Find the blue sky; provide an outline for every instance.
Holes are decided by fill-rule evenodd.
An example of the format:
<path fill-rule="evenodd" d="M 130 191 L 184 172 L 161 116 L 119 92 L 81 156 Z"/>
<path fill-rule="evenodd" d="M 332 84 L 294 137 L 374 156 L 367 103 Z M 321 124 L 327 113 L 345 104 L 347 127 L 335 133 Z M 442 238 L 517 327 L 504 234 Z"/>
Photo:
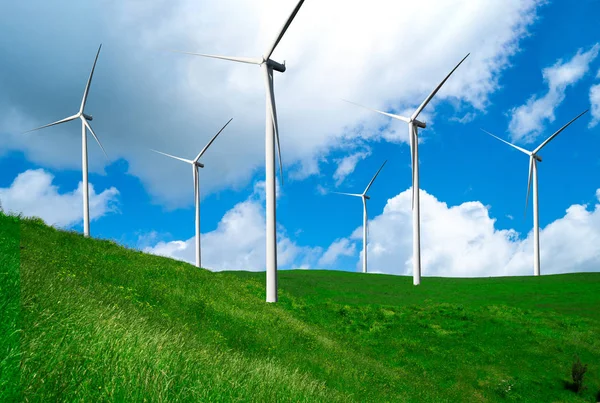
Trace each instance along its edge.
<path fill-rule="evenodd" d="M 319 268 L 354 271 L 360 267 L 362 210 L 360 200 L 329 193 L 333 191 L 361 192 L 384 160 L 389 160 L 369 193 L 369 270 L 394 274 L 411 274 L 410 158 L 406 125 L 342 102 L 342 98 L 402 114 L 412 111 L 466 53 L 472 53 L 422 114 L 429 127 L 421 131 L 420 160 L 423 220 L 423 275 L 472 276 L 531 274 L 531 204 L 524 220 L 528 157 L 479 131 L 481 127 L 530 150 L 584 109 L 591 110 L 542 150 L 539 177 L 542 273 L 597 271 L 600 266 L 600 100 L 600 39 L 595 16 L 600 15 L 600 1 L 509 1 L 494 5 L 465 0 L 444 6 L 433 0 L 415 3 L 378 0 L 366 4 L 336 0 L 324 3 L 307 0 L 273 56 L 277 61 L 285 60 L 289 70 L 274 77 L 286 181 L 278 196 L 279 254 L 280 268 Z M 86 110 L 94 116 L 93 126 L 110 156 L 106 161 L 92 138 L 88 138 L 92 195 L 92 236 L 111 239 L 131 247 L 193 261 L 193 191 L 190 167 L 148 151 L 152 148 L 191 159 L 231 116 L 233 120 L 206 154 L 201 174 L 203 253 L 205 265 L 214 270 L 264 270 L 264 194 L 260 187 L 264 177 L 264 92 L 258 68 L 170 53 L 166 49 L 258 57 L 293 7 L 296 1 L 250 0 L 147 2 L 109 1 L 84 3 L 29 1 L 6 3 L 0 15 L 0 198 L 4 209 L 38 216 L 55 225 L 81 231 L 81 142 L 79 126 L 76 122 L 24 135 L 23 131 L 76 113 L 98 44 L 103 44 Z"/>

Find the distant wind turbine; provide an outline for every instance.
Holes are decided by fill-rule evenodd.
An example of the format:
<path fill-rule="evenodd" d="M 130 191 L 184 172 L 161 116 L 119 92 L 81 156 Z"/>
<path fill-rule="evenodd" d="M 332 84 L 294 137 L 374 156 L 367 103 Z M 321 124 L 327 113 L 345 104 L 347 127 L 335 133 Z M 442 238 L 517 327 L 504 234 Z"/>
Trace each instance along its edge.
<path fill-rule="evenodd" d="M 304 0 L 300 0 L 285 23 L 274 41 L 260 58 L 234 57 L 175 51 L 175 52 L 198 56 L 213 58 L 258 65 L 262 67 L 266 92 L 266 121 L 265 144 L 265 166 L 266 176 L 265 180 L 266 196 L 266 302 L 277 302 L 277 260 L 276 227 L 276 202 L 275 159 L 274 140 L 277 144 L 281 180 L 283 185 L 282 165 L 280 148 L 278 124 L 274 94 L 273 71 L 278 71 L 282 73 L 286 71 L 285 62 L 281 65 L 270 58 L 304 2 Z"/>
<path fill-rule="evenodd" d="M 413 220 L 413 285 L 419 285 L 421 276 L 420 241 L 420 220 L 419 181 L 418 139 L 418 128 L 426 128 L 426 124 L 416 119 L 421 112 L 427 105 L 447 80 L 469 55 L 468 53 L 422 103 L 410 118 L 369 108 L 359 104 L 349 101 L 345 101 L 353 104 L 378 113 L 408 123 L 409 134 L 411 153 L 412 177 L 412 198 Z"/>
<path fill-rule="evenodd" d="M 93 117 L 85 113 L 84 111 L 87 100 L 92 79 L 98 58 L 102 45 L 100 45 L 88 80 L 85 88 L 81 105 L 79 110 L 76 114 L 55 122 L 27 131 L 26 133 L 71 121 L 80 118 L 82 125 L 82 165 L 83 187 L 83 213 L 84 225 L 83 223 L 84 236 L 89 237 L 90 232 L 89 211 L 89 199 L 88 176 L 87 145 L 86 127 L 90 132 L 102 150 L 107 159 L 108 157 L 103 147 L 88 121 L 92 121 Z"/>
<path fill-rule="evenodd" d="M 231 118 L 208 143 L 200 152 L 194 160 L 190 160 L 178 157 L 155 150 L 151 149 L 153 151 L 171 158 L 176 159 L 191 164 L 193 169 L 194 192 L 195 208 L 195 229 L 196 239 L 195 237 L 196 245 L 196 266 L 201 268 L 201 250 L 200 239 L 201 235 L 200 230 L 200 203 L 199 180 L 199 172 L 198 168 L 204 168 L 204 164 L 200 163 L 199 160 L 209 147 L 230 122 L 234 118 Z"/>
<path fill-rule="evenodd" d="M 538 186 L 537 163 L 542 162 L 542 158 L 538 154 L 544 146 L 545 146 L 560 133 L 589 110 L 586 110 L 573 119 L 545 140 L 542 144 L 532 151 L 529 151 L 508 142 L 482 129 L 481 130 L 493 137 L 526 154 L 530 157 L 529 166 L 528 183 L 525 210 L 525 216 L 526 214 L 529 196 L 532 184 L 532 175 L 533 177 L 533 217 L 534 261 L 534 276 L 540 276 L 540 257 L 539 234 L 539 222 L 538 199 Z"/>
<path fill-rule="evenodd" d="M 333 192 L 333 193 L 350 196 L 359 197 L 362 199 L 363 205 L 363 267 L 362 272 L 367 274 L 367 232 L 368 220 L 366 200 L 370 199 L 367 193 L 376 178 L 383 167 L 387 161 L 386 159 L 369 183 L 362 194 L 355 194 L 339 192 Z"/>

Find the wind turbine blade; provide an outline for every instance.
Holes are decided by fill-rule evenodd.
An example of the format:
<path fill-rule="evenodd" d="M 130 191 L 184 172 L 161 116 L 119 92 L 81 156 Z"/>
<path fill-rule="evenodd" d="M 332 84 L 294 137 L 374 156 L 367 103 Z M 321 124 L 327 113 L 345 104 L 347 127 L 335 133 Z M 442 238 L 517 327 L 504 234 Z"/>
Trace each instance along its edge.
<path fill-rule="evenodd" d="M 376 178 L 382 169 L 385 164 L 386 164 L 387 160 L 386 160 L 379 169 L 371 180 L 363 193 L 363 195 L 367 195 L 366 194 L 370 188 Z"/>
<path fill-rule="evenodd" d="M 483 129 L 480 129 L 484 132 L 495 138 L 512 147 L 530 156 L 533 154 L 533 153 L 515 145 L 506 141 L 502 139 Z"/>
<path fill-rule="evenodd" d="M 269 107 L 275 134 L 275 138 L 277 147 L 279 164 L 280 168 L 281 185 L 283 186 L 284 182 L 283 177 L 283 172 L 281 155 L 279 134 L 278 125 L 274 95 L 273 86 L 273 81 L 272 72 L 269 68 L 265 68 L 266 92 L 268 99 L 268 103 Z"/>
<path fill-rule="evenodd" d="M 333 193 L 343 195 L 359 197 L 361 197 L 362 199 L 363 195 L 361 194 L 354 194 L 341 192 L 337 192 L 334 191 L 330 193 Z"/>
<path fill-rule="evenodd" d="M 292 22 L 305 0 L 300 0 L 283 26 L 280 31 L 279 34 L 274 42 L 267 50 L 264 56 L 265 60 L 269 59 L 282 38 Z"/>
<path fill-rule="evenodd" d="M 409 123 L 411 119 L 402 116 L 385 112 L 367 107 L 357 103 L 343 99 L 342 100 L 346 102 L 363 108 L 383 115 Z"/>
<path fill-rule="evenodd" d="M 456 66 L 444 79 L 423 102 L 411 117 L 411 121 L 412 120 L 416 119 L 421 112 L 427 105 L 436 94 L 443 85 L 454 72 L 464 61 L 470 54 L 469 52 Z"/>
<path fill-rule="evenodd" d="M 74 115 L 69 117 L 68 117 L 58 121 L 33 129 L 23 132 L 23 134 L 42 129 L 48 127 L 60 124 L 74 120 L 78 118 L 80 116 L 78 115 Z"/>
<path fill-rule="evenodd" d="M 209 142 L 202 150 L 194 160 L 193 162 L 197 162 L 209 147 L 215 140 L 219 135 L 232 120 L 234 118 L 231 118 L 219 131 Z"/>
<path fill-rule="evenodd" d="M 79 117 L 81 118 L 84 124 L 91 133 L 94 138 L 102 150 L 106 158 L 108 159 L 108 156 L 104 148 L 100 142 L 99 139 L 93 130 L 91 126 L 83 116 Z"/>
<path fill-rule="evenodd" d="M 100 44 L 90 75 L 85 88 L 80 109 L 80 113 L 83 113 L 87 100 L 92 79 L 96 65 L 102 45 L 103 44 Z"/>
<path fill-rule="evenodd" d="M 547 144 L 561 132 L 565 129 L 576 120 L 589 111 L 587 110 L 586 110 L 580 114 L 565 125 L 553 134 L 547 139 L 539 146 L 532 152 L 535 154 L 538 152 Z"/>
<path fill-rule="evenodd" d="M 527 192 L 525 209 L 524 214 L 524 218 L 526 215 L 527 209 L 529 196 L 531 187 L 532 174 L 533 168 L 534 160 L 533 156 L 530 157 L 529 170 L 528 179 Z"/>
<path fill-rule="evenodd" d="M 180 51 L 176 50 L 169 50 L 169 51 L 177 53 L 185 54 L 204 57 L 211 58 L 219 59 L 243 63 L 259 65 L 263 63 L 263 59 L 254 58 L 238 57 L 234 57 L 214 55 L 196 53 Z"/>
<path fill-rule="evenodd" d="M 194 161 L 178 157 L 165 153 L 152 149 L 150 149 L 151 151 L 164 155 L 168 157 L 182 161 L 190 164 L 194 164 Z"/>

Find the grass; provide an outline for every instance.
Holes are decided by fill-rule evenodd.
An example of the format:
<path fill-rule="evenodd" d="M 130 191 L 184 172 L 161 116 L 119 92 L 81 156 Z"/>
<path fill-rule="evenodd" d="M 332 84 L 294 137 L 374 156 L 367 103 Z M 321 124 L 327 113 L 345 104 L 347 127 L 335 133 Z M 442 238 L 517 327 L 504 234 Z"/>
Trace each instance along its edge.
<path fill-rule="evenodd" d="M 0 216 L 0 401 L 68 401 L 313 402 L 591 402 L 600 385 L 600 273 L 531 277 L 474 279 L 426 278 L 415 288 L 410 277 L 319 271 L 283 271 L 279 272 L 280 303 L 264 303 L 264 273 L 232 272 L 212 273 L 181 262 L 129 250 L 111 242 L 84 238 L 79 234 L 55 230 L 36 220 Z M 570 381 L 572 359 L 576 353 L 588 367 L 585 382 L 587 389 L 579 396 L 564 386 Z"/>

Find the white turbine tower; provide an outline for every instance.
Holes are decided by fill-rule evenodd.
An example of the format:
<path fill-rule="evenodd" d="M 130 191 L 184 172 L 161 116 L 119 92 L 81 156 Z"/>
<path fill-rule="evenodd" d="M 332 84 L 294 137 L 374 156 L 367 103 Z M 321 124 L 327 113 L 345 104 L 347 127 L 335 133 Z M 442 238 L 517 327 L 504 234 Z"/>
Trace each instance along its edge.
<path fill-rule="evenodd" d="M 538 154 L 544 146 L 545 146 L 560 133 L 576 120 L 589 110 L 586 110 L 573 119 L 545 140 L 542 144 L 532 151 L 529 151 L 508 142 L 482 129 L 486 133 L 508 145 L 528 155 L 530 160 L 529 165 L 528 184 L 525 209 L 525 216 L 526 214 L 529 196 L 532 184 L 532 176 L 533 178 L 533 226 L 534 254 L 534 276 L 540 276 L 540 257 L 539 234 L 539 222 L 538 199 L 538 186 L 537 163 L 542 162 L 542 158 Z"/>
<path fill-rule="evenodd" d="M 79 110 L 76 114 L 55 122 L 27 131 L 26 133 L 71 121 L 79 118 L 81 120 L 82 130 L 82 166 L 83 188 L 83 218 L 84 222 L 83 226 L 84 236 L 89 237 L 90 232 L 89 211 L 88 167 L 87 154 L 87 143 L 86 128 L 88 129 L 101 148 L 107 159 L 108 157 L 104 149 L 88 121 L 93 120 L 93 117 L 84 112 L 92 79 L 98 58 L 102 45 L 100 45 L 88 80 L 85 88 L 81 105 Z"/>
<path fill-rule="evenodd" d="M 194 160 L 190 160 L 178 157 L 155 150 L 151 149 L 152 151 L 169 157 L 178 160 L 191 164 L 193 171 L 194 190 L 195 210 L 195 231 L 196 253 L 196 266 L 201 268 L 201 250 L 200 239 L 201 235 L 200 230 L 200 203 L 199 180 L 199 168 L 204 168 L 204 164 L 200 163 L 199 160 L 209 147 L 230 122 L 234 118 L 231 118 L 208 143 L 201 151 Z"/>
<path fill-rule="evenodd" d="M 412 177 L 412 198 L 413 220 L 413 285 L 419 285 L 421 276 L 420 241 L 420 216 L 419 187 L 419 171 L 418 148 L 418 128 L 426 128 L 426 124 L 416 119 L 421 112 L 427 105 L 447 80 L 469 55 L 468 53 L 433 91 L 429 95 L 412 115 L 410 118 L 369 108 L 353 102 L 345 101 L 353 104 L 392 118 L 400 120 L 408 123 L 409 134 L 411 153 Z"/>
<path fill-rule="evenodd" d="M 366 200 L 370 199 L 367 193 L 376 178 L 383 167 L 387 161 L 386 159 L 369 183 L 362 194 L 355 194 L 339 192 L 333 192 L 333 193 L 345 195 L 349 196 L 360 197 L 363 203 L 363 267 L 362 272 L 367 274 L 367 236 L 368 220 Z"/>
<path fill-rule="evenodd" d="M 266 121 L 265 144 L 265 168 L 266 176 L 265 180 L 266 196 L 266 302 L 277 302 L 277 260 L 276 227 L 276 193 L 275 170 L 275 139 L 277 143 L 281 179 L 283 184 L 282 166 L 280 148 L 278 124 L 274 94 L 273 79 L 273 71 L 285 72 L 286 68 L 284 64 L 276 62 L 270 58 L 304 2 L 304 0 L 300 0 L 285 23 L 274 41 L 260 58 L 234 57 L 176 51 L 180 53 L 258 65 L 262 67 L 266 93 Z"/>

